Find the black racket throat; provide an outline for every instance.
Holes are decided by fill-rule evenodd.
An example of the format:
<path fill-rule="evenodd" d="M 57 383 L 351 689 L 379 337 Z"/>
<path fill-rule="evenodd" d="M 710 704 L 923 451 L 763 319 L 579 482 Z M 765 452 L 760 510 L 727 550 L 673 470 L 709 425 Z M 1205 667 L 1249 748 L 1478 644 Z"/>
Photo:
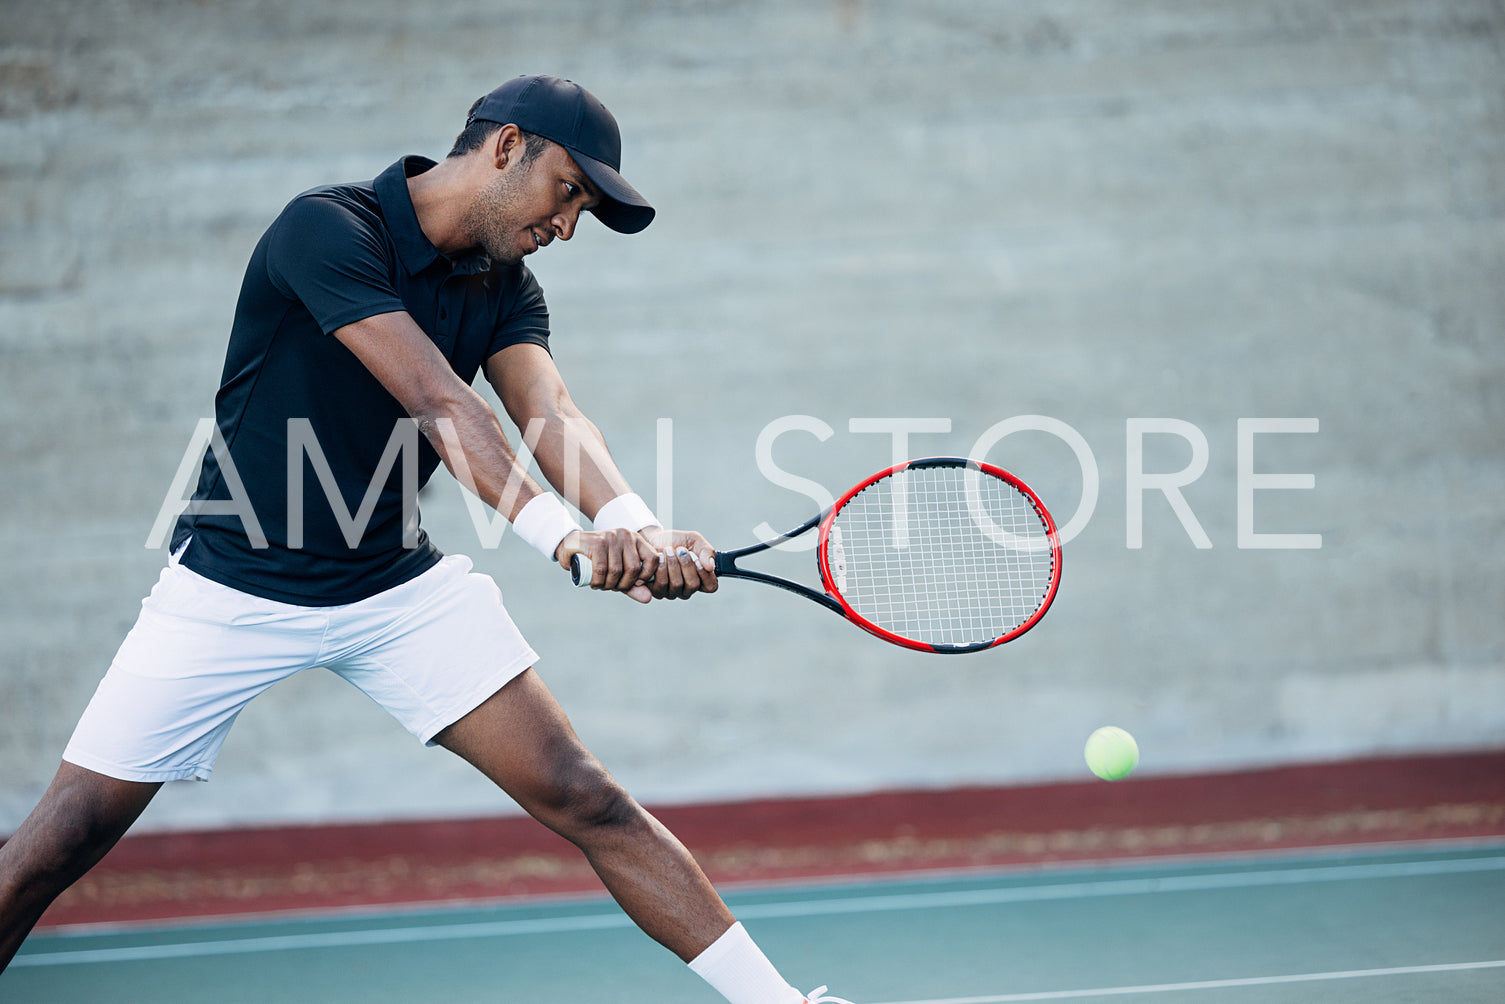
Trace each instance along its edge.
<path fill-rule="evenodd" d="M 717 551 L 715 557 L 715 572 L 718 577 L 740 578 L 760 582 L 780 588 L 817 602 L 839 615 L 845 616 L 845 612 L 839 603 L 827 594 L 779 577 L 757 571 L 740 569 L 736 564 L 738 559 L 770 549 L 817 526 L 830 510 L 819 514 L 797 527 L 773 539 L 731 551 Z"/>

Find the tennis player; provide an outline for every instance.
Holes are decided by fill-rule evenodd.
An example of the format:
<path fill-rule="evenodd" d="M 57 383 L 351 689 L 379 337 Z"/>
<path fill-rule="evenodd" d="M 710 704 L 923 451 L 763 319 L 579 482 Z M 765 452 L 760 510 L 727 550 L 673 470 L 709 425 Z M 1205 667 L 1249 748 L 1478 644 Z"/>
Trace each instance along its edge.
<path fill-rule="evenodd" d="M 510 521 L 518 536 L 565 569 L 577 553 L 591 559 L 594 588 L 623 592 L 642 602 L 714 591 L 713 550 L 701 534 L 663 529 L 614 464 L 596 427 L 577 409 L 549 352 L 549 323 L 543 293 L 522 259 L 574 233 L 583 211 L 622 234 L 643 231 L 656 211 L 620 174 L 620 135 L 614 116 L 586 89 L 557 77 L 516 77 L 478 100 L 446 160 L 405 157 L 370 182 L 315 188 L 290 202 L 257 244 L 243 282 L 216 404 L 217 434 L 205 455 L 196 494 L 175 528 L 169 562 L 86 710 L 39 805 L 0 851 L 0 969 L 8 962 L 49 903 L 109 851 L 166 780 L 206 779 L 238 711 L 257 694 L 299 670 L 323 665 L 362 689 L 426 744 L 444 746 L 471 763 L 539 820 L 577 845 L 631 919 L 735 1004 L 792 1004 L 804 1001 L 755 946 L 681 843 L 634 801 L 578 739 L 533 666 L 537 656 L 508 615 L 497 586 L 461 556 L 443 556 L 419 526 L 416 493 L 440 463 Z M 491 408 L 470 386 L 481 369 L 532 448 L 541 471 L 594 525 L 582 531 L 562 502 L 526 475 Z"/>

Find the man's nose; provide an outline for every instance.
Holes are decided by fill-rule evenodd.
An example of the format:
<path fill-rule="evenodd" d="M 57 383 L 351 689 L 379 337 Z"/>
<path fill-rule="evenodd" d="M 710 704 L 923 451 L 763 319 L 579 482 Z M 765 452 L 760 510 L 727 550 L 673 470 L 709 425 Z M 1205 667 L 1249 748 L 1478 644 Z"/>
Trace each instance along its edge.
<path fill-rule="evenodd" d="M 556 233 L 560 240 L 569 241 L 578 223 L 579 211 L 575 210 L 561 213 L 555 216 L 552 222 Z"/>

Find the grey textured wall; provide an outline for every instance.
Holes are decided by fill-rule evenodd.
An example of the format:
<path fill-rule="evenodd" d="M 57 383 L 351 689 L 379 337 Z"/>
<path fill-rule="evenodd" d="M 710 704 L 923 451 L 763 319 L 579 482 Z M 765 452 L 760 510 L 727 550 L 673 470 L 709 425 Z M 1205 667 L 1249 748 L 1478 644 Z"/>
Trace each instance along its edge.
<path fill-rule="evenodd" d="M 441 474 L 424 499 L 431 535 L 497 577 L 577 728 L 640 798 L 659 800 L 1075 777 L 1089 729 L 1111 721 L 1137 733 L 1150 772 L 1505 743 L 1505 516 L 1505 218 L 1505 9 L 1495 1 L 1006 2 L 826 3 L 180 2 L 7 2 L 0 23 L 0 555 L 0 833 L 25 816 L 165 556 L 142 546 L 198 418 L 209 414 L 239 277 L 257 236 L 289 197 L 314 184 L 371 177 L 404 152 L 442 156 L 471 99 L 518 71 L 578 78 L 615 109 L 626 135 L 625 172 L 661 209 L 650 231 L 628 239 L 593 225 L 535 258 L 555 318 L 555 352 L 574 390 L 650 503 L 658 492 L 660 419 L 672 438 L 672 513 L 728 547 L 804 518 L 815 503 L 765 477 L 755 455 L 760 434 L 788 415 L 824 422 L 829 438 L 794 430 L 772 441 L 772 462 L 833 492 L 890 462 L 889 437 L 852 431 L 851 419 L 949 420 L 949 432 L 913 436 L 910 453 L 965 453 L 1012 416 L 1048 416 L 1091 450 L 1092 517 L 1069 544 L 1059 604 L 1033 634 L 990 654 L 952 660 L 894 651 L 794 597 L 735 582 L 713 598 L 641 609 L 621 598 L 581 594 L 511 537 L 482 551 L 453 482 Z M 444 752 L 424 751 L 357 693 L 317 671 L 278 687 L 243 714 L 210 785 L 169 785 L 145 826 L 507 811 L 497 795 Z M 1211 548 L 1198 548 L 1163 493 L 1143 494 L 1142 547 L 1132 548 L 1130 434 L 1139 419 L 1174 419 L 1206 437 L 1207 468 L 1183 493 Z M 1239 548 L 1239 419 L 1315 418 L 1318 432 L 1254 436 L 1254 472 L 1315 475 L 1315 489 L 1254 492 L 1255 531 L 1322 535 L 1320 549 Z M 1058 436 L 1010 435 L 987 453 L 1034 484 L 1065 520 L 1084 495 L 1078 455 Z M 1173 474 L 1195 459 L 1189 439 L 1145 434 L 1140 471 Z"/>

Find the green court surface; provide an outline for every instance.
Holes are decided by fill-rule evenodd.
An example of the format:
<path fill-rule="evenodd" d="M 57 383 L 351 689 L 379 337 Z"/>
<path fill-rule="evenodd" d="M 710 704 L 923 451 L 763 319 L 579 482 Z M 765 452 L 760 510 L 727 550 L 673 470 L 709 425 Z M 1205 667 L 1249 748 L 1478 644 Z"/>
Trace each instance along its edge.
<path fill-rule="evenodd" d="M 733 909 L 788 977 L 806 990 L 819 983 L 859 1004 L 982 1004 L 1005 1001 L 1134 999 L 1185 1002 L 1499 1002 L 1505 990 L 1505 844 L 1495 842 L 1338 850 L 1254 857 L 1186 859 L 1088 867 L 936 873 L 872 881 L 842 881 L 727 890 Z M 582 897 L 461 907 L 349 912 L 232 922 L 83 928 L 37 934 L 0 979 L 0 1000 L 11 1002 L 212 1002 L 562 1001 L 609 1004 L 714 1002 L 718 998 L 683 966 L 637 931 L 608 898 Z"/>

